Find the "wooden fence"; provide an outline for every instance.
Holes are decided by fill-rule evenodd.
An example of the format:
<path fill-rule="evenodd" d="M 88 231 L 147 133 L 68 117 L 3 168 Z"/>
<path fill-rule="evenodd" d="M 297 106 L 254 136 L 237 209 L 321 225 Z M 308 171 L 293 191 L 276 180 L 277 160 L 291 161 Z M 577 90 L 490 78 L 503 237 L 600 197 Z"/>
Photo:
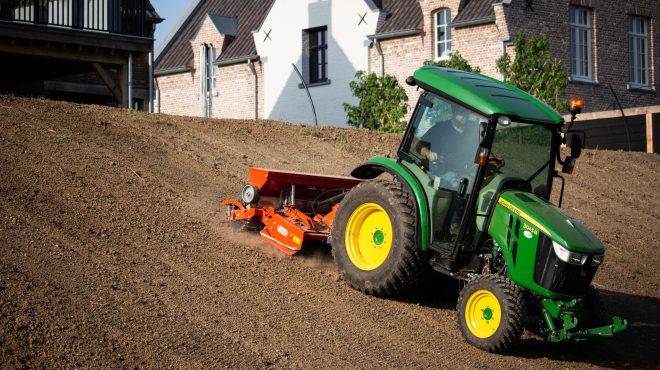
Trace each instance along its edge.
<path fill-rule="evenodd" d="M 586 148 L 595 148 L 617 150 L 645 151 L 649 153 L 660 153 L 660 105 L 641 107 L 624 109 L 625 120 L 620 110 L 594 112 L 579 114 L 575 122 L 574 129 L 587 132 L 587 139 L 585 144 Z M 569 122 L 570 116 L 566 115 L 564 119 Z"/>

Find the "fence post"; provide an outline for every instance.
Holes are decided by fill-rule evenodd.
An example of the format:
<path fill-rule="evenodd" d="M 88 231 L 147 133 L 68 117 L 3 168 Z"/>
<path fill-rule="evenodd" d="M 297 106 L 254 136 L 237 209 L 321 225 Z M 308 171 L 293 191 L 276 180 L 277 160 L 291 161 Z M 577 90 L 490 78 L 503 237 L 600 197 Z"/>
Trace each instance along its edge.
<path fill-rule="evenodd" d="M 652 113 L 649 109 L 646 113 L 646 135 L 647 153 L 653 153 L 654 151 L 653 138 L 653 115 Z"/>

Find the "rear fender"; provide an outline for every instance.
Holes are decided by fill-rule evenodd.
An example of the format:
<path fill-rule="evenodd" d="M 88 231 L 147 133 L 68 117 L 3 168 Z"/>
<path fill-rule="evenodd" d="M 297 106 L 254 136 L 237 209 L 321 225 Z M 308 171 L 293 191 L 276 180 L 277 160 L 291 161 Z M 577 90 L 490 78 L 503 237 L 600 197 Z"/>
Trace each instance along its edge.
<path fill-rule="evenodd" d="M 372 158 L 367 162 L 357 167 L 351 172 L 351 176 L 359 179 L 366 180 L 374 179 L 383 173 L 388 173 L 397 179 L 414 197 L 417 214 L 417 243 L 421 250 L 426 251 L 428 247 L 429 234 L 428 227 L 429 216 L 427 202 L 425 194 L 421 186 L 415 177 L 404 167 L 400 164 L 386 157 L 377 156 Z"/>

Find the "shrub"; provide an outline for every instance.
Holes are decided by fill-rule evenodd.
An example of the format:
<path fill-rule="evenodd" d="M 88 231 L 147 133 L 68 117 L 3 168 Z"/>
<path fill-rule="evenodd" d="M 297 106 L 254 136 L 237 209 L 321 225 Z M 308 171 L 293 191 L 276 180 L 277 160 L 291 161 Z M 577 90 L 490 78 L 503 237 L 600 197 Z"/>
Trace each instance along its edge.
<path fill-rule="evenodd" d="M 514 42 L 515 58 L 512 62 L 510 55 L 506 53 L 496 61 L 496 66 L 506 82 L 531 94 L 558 110 L 564 110 L 568 107 L 564 97 L 568 81 L 568 74 L 559 61 L 551 57 L 548 53 L 548 38 L 539 36 L 534 33 L 526 36 L 518 30 Z"/>
<path fill-rule="evenodd" d="M 480 68 L 471 66 L 466 59 L 463 58 L 458 51 L 450 53 L 450 58 L 447 60 L 442 60 L 438 61 L 428 60 L 424 62 L 424 65 L 431 65 L 435 66 L 451 68 L 464 71 L 470 72 L 481 73 Z"/>
<path fill-rule="evenodd" d="M 353 95 L 359 99 L 358 105 L 354 106 L 343 102 L 343 107 L 347 114 L 348 122 L 350 126 L 389 132 L 401 132 L 405 127 L 404 117 L 408 110 L 408 97 L 403 87 L 399 85 L 395 77 L 388 75 L 380 77 L 373 73 L 367 73 L 363 71 L 358 71 L 355 76 L 355 80 L 350 82 L 349 86 Z"/>

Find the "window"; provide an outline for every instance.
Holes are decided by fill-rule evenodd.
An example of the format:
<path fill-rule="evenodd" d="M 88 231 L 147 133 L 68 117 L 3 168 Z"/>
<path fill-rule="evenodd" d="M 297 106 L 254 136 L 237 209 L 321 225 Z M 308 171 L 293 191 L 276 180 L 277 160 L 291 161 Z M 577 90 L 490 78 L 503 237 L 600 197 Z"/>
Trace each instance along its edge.
<path fill-rule="evenodd" d="M 628 33 L 629 35 L 629 53 L 630 75 L 630 85 L 640 87 L 649 87 L 649 44 L 648 19 L 640 17 L 630 16 L 629 21 Z"/>
<path fill-rule="evenodd" d="M 211 91 L 212 95 L 217 96 L 218 92 L 217 91 L 217 68 L 214 64 L 215 61 L 217 57 L 216 50 L 216 48 L 211 46 L 209 50 L 210 54 L 210 57 L 208 63 L 209 63 Z"/>
<path fill-rule="evenodd" d="M 570 7 L 570 22 L 571 32 L 570 36 L 571 42 L 571 78 L 579 80 L 593 80 L 592 51 L 593 36 L 592 29 L 592 14 L 590 9 L 579 7 Z"/>
<path fill-rule="evenodd" d="M 325 82 L 328 80 L 327 75 L 327 67 L 328 63 L 327 58 L 327 27 L 322 27 L 313 29 L 307 30 L 308 42 L 309 47 L 308 52 L 309 70 L 309 83 L 316 83 Z"/>
<path fill-rule="evenodd" d="M 450 9 L 442 9 L 435 13 L 435 59 L 448 59 L 451 51 L 451 29 L 450 25 L 451 19 Z"/>

